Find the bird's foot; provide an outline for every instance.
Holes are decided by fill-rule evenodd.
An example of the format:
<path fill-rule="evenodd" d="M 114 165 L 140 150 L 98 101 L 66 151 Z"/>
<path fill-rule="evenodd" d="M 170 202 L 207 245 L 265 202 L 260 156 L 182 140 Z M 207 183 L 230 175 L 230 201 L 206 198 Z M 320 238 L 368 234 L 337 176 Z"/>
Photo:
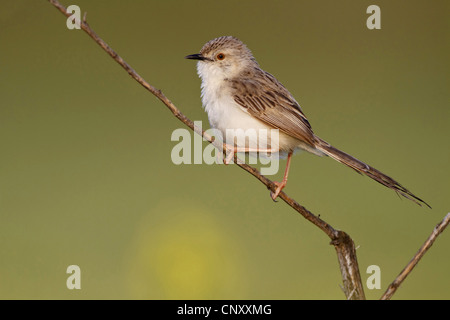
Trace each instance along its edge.
<path fill-rule="evenodd" d="M 276 202 L 276 198 L 278 197 L 280 193 L 286 185 L 287 183 L 288 182 L 283 180 L 282 182 L 274 182 L 274 183 L 277 187 L 275 191 L 276 192 L 271 192 L 271 197 L 274 202 Z"/>

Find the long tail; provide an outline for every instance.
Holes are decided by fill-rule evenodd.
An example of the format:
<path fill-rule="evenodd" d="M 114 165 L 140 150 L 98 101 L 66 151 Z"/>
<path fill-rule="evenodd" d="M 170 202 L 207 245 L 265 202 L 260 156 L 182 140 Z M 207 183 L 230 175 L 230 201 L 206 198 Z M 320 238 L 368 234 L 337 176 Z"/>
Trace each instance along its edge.
<path fill-rule="evenodd" d="M 390 177 L 344 152 L 332 146 L 328 143 L 320 138 L 316 136 L 316 142 L 317 140 L 316 148 L 337 161 L 353 169 L 359 173 L 367 176 L 387 187 L 393 190 L 399 194 L 421 206 L 424 204 L 430 208 L 432 208 L 427 203 L 418 197 L 413 194 L 399 183 Z"/>

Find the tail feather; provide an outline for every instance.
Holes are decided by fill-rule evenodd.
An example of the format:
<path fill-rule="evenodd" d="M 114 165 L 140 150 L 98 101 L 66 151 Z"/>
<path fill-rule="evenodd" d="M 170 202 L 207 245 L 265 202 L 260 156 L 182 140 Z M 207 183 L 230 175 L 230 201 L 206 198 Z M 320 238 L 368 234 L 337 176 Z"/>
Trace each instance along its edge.
<path fill-rule="evenodd" d="M 397 193 L 421 206 L 424 204 L 430 208 L 432 208 L 427 203 L 418 197 L 413 194 L 399 183 L 390 177 L 386 175 L 374 168 L 368 165 L 346 153 L 330 145 L 330 144 L 318 137 L 316 137 L 317 141 L 316 148 L 337 161 L 353 169 L 357 172 L 365 175 L 369 177 L 383 185 L 393 190 Z"/>

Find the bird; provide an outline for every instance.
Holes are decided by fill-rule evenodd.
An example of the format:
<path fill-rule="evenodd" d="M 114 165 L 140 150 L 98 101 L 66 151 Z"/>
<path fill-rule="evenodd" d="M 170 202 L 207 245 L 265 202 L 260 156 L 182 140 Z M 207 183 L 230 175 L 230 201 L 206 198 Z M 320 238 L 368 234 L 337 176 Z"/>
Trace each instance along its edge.
<path fill-rule="evenodd" d="M 287 161 L 284 176 L 282 182 L 275 182 L 276 190 L 270 194 L 274 202 L 286 185 L 292 156 L 295 151 L 303 150 L 319 156 L 327 156 L 337 161 L 393 190 L 398 194 L 421 206 L 425 205 L 431 208 L 425 201 L 416 196 L 394 179 L 365 163 L 331 145 L 313 133 L 311 125 L 299 104 L 288 90 L 271 74 L 262 69 L 250 50 L 241 40 L 232 36 L 221 36 L 207 42 L 198 53 L 185 56 L 186 59 L 197 60 L 197 72 L 201 80 L 201 97 L 203 106 L 207 114 L 211 127 L 220 131 L 225 138 L 227 130 L 242 130 L 255 129 L 279 130 L 278 141 L 273 141 L 265 137 L 268 147 L 264 151 L 279 152 L 281 156 L 287 154 Z M 226 144 L 232 150 L 231 155 L 240 152 L 256 151 L 245 145 L 236 145 L 236 136 L 227 137 Z M 263 139 L 261 135 L 256 139 Z"/>

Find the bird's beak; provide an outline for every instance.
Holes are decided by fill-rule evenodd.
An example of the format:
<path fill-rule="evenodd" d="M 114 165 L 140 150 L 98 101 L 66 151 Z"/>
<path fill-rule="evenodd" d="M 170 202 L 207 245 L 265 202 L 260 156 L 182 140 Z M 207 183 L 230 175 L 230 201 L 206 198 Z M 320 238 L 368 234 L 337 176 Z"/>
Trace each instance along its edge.
<path fill-rule="evenodd" d="M 210 60 L 209 58 L 202 56 L 204 55 L 198 54 L 193 54 L 191 55 L 185 56 L 185 59 L 200 60 L 202 61 L 206 60 Z"/>

